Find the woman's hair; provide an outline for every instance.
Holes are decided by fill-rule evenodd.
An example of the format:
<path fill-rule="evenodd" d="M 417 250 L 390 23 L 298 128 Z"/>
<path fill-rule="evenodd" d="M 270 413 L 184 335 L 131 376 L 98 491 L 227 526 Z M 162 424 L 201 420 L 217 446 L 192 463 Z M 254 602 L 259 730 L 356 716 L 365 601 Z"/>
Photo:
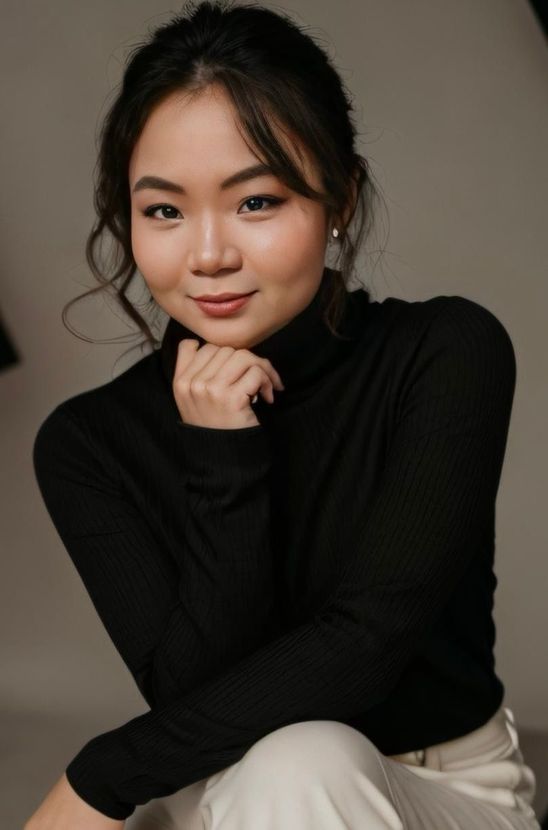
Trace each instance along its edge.
<path fill-rule="evenodd" d="M 373 223 L 373 202 L 380 196 L 366 160 L 355 151 L 356 130 L 350 113 L 354 110 L 341 79 L 323 49 L 288 16 L 256 4 L 246 5 L 228 0 L 190 1 L 182 10 L 133 49 L 127 59 L 121 87 L 102 124 L 95 176 L 94 202 L 97 218 L 86 242 L 86 259 L 99 285 L 73 299 L 63 308 L 62 319 L 71 304 L 97 291 L 113 292 L 117 303 L 142 332 L 153 348 L 159 345 L 146 319 L 141 316 L 126 294 L 137 271 L 131 244 L 131 205 L 129 187 L 129 164 L 132 151 L 151 112 L 164 98 L 175 92 L 195 93 L 213 84 L 222 85 L 232 99 L 248 144 L 286 185 L 300 194 L 325 204 L 328 222 L 332 217 L 339 230 L 335 275 L 325 311 L 325 320 L 332 333 L 340 318 L 341 300 L 354 269 L 356 256 Z M 275 135 L 273 125 L 298 137 L 311 153 L 320 172 L 324 193 L 309 187 Z M 106 264 L 102 264 L 102 246 L 105 230 L 111 233 L 111 249 Z M 345 228 L 340 224 L 344 210 L 350 210 Z M 158 308 L 149 291 L 148 307 Z"/>

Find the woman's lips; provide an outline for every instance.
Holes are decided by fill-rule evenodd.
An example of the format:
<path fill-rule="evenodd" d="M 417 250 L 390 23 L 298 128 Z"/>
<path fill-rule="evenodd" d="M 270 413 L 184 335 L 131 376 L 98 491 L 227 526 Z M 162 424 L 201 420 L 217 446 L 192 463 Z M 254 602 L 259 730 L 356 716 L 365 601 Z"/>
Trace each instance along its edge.
<path fill-rule="evenodd" d="M 201 300 L 194 299 L 197 305 L 205 312 L 209 315 L 215 317 L 221 317 L 229 315 L 244 306 L 255 292 L 251 292 L 251 293 L 235 299 L 222 301 L 218 302 Z"/>

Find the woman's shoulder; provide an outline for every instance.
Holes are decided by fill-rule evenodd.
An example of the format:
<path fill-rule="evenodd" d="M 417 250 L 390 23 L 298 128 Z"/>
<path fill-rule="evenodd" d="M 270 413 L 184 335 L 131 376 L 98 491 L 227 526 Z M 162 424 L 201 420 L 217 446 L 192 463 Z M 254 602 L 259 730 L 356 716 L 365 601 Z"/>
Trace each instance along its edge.
<path fill-rule="evenodd" d="M 61 441 L 68 428 L 78 428 L 82 435 L 94 436 L 113 435 L 113 427 L 122 423 L 127 424 L 139 419 L 140 414 L 155 401 L 159 404 L 162 393 L 166 393 L 162 385 L 163 381 L 159 368 L 157 351 L 153 351 L 133 364 L 113 378 L 97 386 L 82 390 L 61 401 L 50 410 L 40 424 L 39 433 L 48 433 L 52 440 L 55 436 Z"/>
<path fill-rule="evenodd" d="M 436 295 L 425 299 L 413 300 L 400 297 L 388 296 L 381 300 L 369 300 L 369 309 L 381 316 L 394 318 L 399 325 L 429 325 L 438 317 L 442 325 L 446 321 L 453 320 L 465 322 L 469 325 L 482 325 L 496 329 L 505 328 L 500 317 L 491 309 L 477 301 L 462 295 Z"/>
<path fill-rule="evenodd" d="M 500 315 L 484 304 L 465 296 L 464 295 L 437 295 L 421 300 L 410 300 L 399 297 L 389 296 L 379 301 L 369 301 L 369 311 L 373 318 L 377 317 L 380 325 L 386 333 L 393 335 L 391 339 L 395 348 L 401 346 L 407 349 L 414 344 L 421 345 L 423 349 L 435 349 L 442 344 L 453 344 L 455 349 L 485 352 L 495 350 L 513 351 L 512 339 L 507 326 Z"/>
<path fill-rule="evenodd" d="M 477 394 L 480 398 L 486 387 L 513 392 L 517 373 L 515 352 L 510 334 L 500 315 L 476 300 L 460 295 L 437 295 L 421 300 L 412 300 L 391 296 L 379 301 L 369 301 L 368 316 L 370 336 L 364 335 L 364 354 L 370 354 L 378 366 L 378 371 L 385 373 L 393 389 L 403 397 L 410 389 L 419 387 L 436 395 L 451 382 L 456 397 Z M 376 348 L 369 349 L 371 342 L 376 342 Z"/>
<path fill-rule="evenodd" d="M 403 398 L 409 393 L 440 403 L 442 395 L 463 419 L 466 406 L 473 412 L 488 412 L 495 418 L 498 411 L 505 419 L 511 408 L 517 376 L 516 356 L 509 331 L 499 315 L 485 305 L 462 295 L 439 295 L 420 301 L 410 302 L 394 300 L 399 312 L 400 345 L 394 365 L 396 375 L 399 379 Z"/>

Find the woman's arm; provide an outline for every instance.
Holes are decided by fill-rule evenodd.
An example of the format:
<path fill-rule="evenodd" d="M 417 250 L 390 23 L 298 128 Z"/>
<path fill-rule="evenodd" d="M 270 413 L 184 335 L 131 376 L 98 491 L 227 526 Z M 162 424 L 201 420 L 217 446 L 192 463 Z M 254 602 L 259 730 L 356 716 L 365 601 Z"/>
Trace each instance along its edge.
<path fill-rule="evenodd" d="M 183 446 L 188 500 L 181 495 L 181 510 L 187 509 L 185 536 L 172 558 L 143 514 L 122 491 L 116 476 L 105 468 L 104 457 L 86 424 L 65 403 L 58 406 L 42 424 L 34 441 L 33 458 L 35 473 L 46 508 L 110 637 L 150 707 L 198 685 L 257 647 L 276 625 L 270 546 L 268 474 L 270 466 L 270 451 L 260 426 L 242 430 L 221 430 L 184 427 L 179 450 Z M 162 664 L 162 647 L 175 639 L 177 660 L 170 668 Z M 158 672 L 162 672 L 162 693 L 155 692 Z"/>
<path fill-rule="evenodd" d="M 511 341 L 497 318 L 481 306 L 459 297 L 444 298 L 425 334 L 408 357 L 409 363 L 398 404 L 397 421 L 388 451 L 386 467 L 375 500 L 362 514 L 352 509 L 353 525 L 345 529 L 344 540 L 352 543 L 341 549 L 341 567 L 328 600 L 303 624 L 265 644 L 197 688 L 87 742 L 65 770 L 70 783 L 82 798 L 109 817 L 126 818 L 138 804 L 169 794 L 238 761 L 258 739 L 283 725 L 309 719 L 347 719 L 387 698 L 413 656 L 416 646 L 436 620 L 472 559 L 479 554 L 492 517 L 503 462 L 515 383 L 515 359 Z"/>

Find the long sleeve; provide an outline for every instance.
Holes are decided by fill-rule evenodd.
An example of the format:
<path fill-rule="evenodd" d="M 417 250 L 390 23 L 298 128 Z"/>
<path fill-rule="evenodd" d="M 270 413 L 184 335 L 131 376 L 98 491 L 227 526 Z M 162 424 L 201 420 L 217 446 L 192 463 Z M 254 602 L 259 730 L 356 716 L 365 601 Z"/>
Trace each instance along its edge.
<path fill-rule="evenodd" d="M 118 475 L 103 460 L 104 454 L 95 443 L 88 427 L 65 405 L 58 406 L 43 423 L 34 441 L 33 456 L 35 473 L 47 510 L 84 584 L 103 625 L 151 709 L 165 700 L 165 693 L 156 693 L 156 674 L 161 670 L 165 689 L 166 673 L 171 680 L 169 696 L 194 687 L 255 648 L 276 624 L 270 559 L 268 474 L 271 454 L 260 426 L 245 430 L 200 430 L 187 425 L 179 427 L 177 450 L 185 475 L 186 500 L 181 492 L 181 509 L 186 511 L 185 538 L 172 556 L 140 510 L 122 490 Z M 165 666 L 165 648 L 176 639 L 177 657 Z"/>
<path fill-rule="evenodd" d="M 269 641 L 191 691 L 90 740 L 66 768 L 69 781 L 82 798 L 109 817 L 121 819 L 131 815 L 136 805 L 171 793 L 238 761 L 259 738 L 284 725 L 308 719 L 347 719 L 370 708 L 388 696 L 484 542 L 493 513 L 503 463 L 515 384 L 516 364 L 510 337 L 495 316 L 481 306 L 456 297 L 446 299 L 406 357 L 406 374 L 401 384 L 381 482 L 371 505 L 349 505 L 348 516 L 341 517 L 340 566 L 328 599 L 303 623 Z"/>
<path fill-rule="evenodd" d="M 271 451 L 263 426 L 227 430 L 188 425 L 178 419 L 178 456 L 183 469 L 186 497 L 184 541 L 175 551 L 181 575 L 181 597 L 185 599 L 174 606 L 165 640 L 176 643 L 176 659 L 170 666 L 175 681 L 170 694 L 176 695 L 235 662 L 277 631 L 281 623 L 277 601 L 271 545 L 270 477 Z"/>

